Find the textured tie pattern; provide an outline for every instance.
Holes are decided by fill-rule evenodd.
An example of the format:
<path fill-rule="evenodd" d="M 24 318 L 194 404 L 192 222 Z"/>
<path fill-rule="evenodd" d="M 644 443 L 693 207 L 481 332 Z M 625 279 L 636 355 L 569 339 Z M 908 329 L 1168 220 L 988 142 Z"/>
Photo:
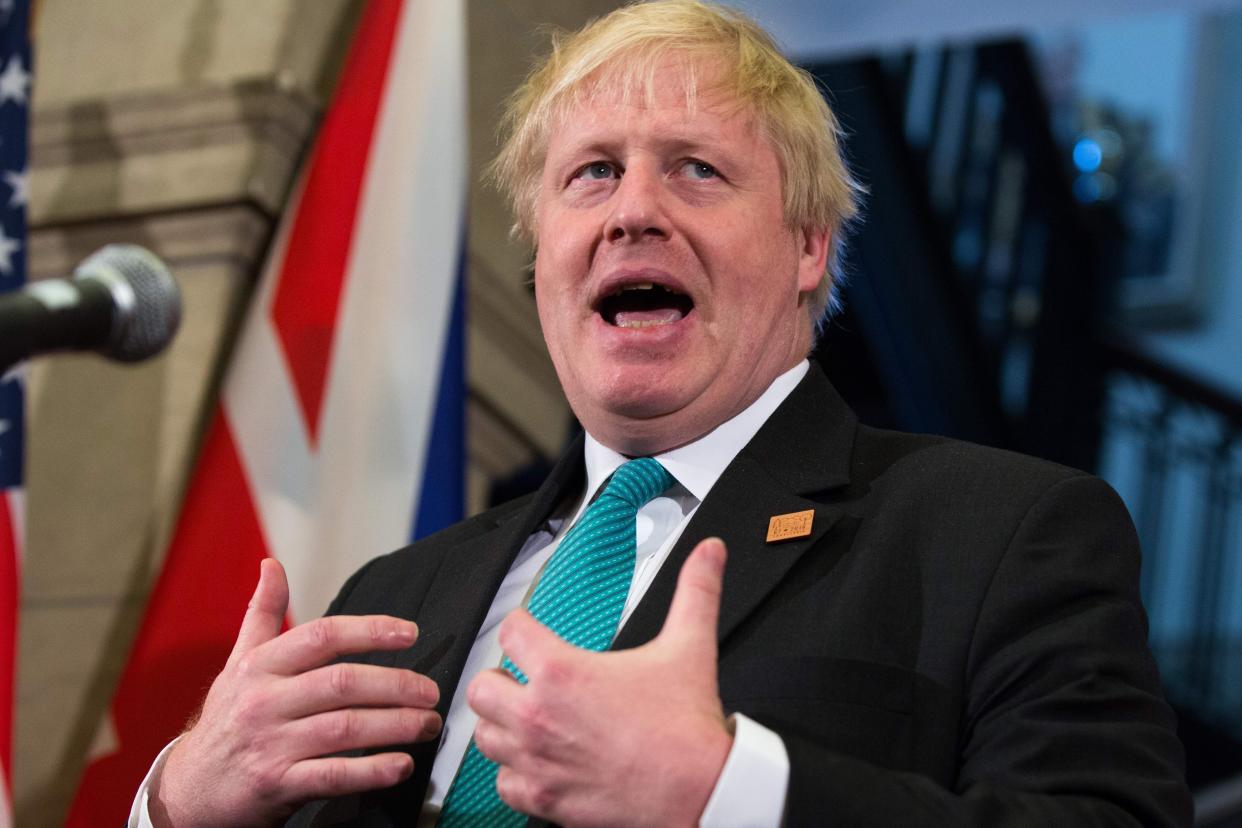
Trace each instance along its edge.
<path fill-rule="evenodd" d="M 638 458 L 622 465 L 576 525 L 565 535 L 546 567 L 530 599 L 527 609 L 535 618 L 566 641 L 581 648 L 600 651 L 608 647 L 615 635 L 633 576 L 636 546 L 635 523 L 638 510 L 673 484 L 672 476 L 653 458 Z M 441 828 L 465 828 L 522 825 L 528 817 L 509 808 L 497 796 L 495 784 L 498 766 L 479 751 L 472 740 L 448 793 L 437 825 Z M 501 666 L 525 684 L 527 677 L 505 656 Z"/>

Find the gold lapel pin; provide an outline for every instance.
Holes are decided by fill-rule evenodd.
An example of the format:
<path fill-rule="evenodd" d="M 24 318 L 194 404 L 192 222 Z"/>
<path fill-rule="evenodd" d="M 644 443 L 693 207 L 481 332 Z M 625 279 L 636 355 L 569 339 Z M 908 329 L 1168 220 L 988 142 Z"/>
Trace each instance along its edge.
<path fill-rule="evenodd" d="M 766 541 L 772 543 L 809 536 L 811 534 L 814 509 L 803 511 L 771 516 Z"/>

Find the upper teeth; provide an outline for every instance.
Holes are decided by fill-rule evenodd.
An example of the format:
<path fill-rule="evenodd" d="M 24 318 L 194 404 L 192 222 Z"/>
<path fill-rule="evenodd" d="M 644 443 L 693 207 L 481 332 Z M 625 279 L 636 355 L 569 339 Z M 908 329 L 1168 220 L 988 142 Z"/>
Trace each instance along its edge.
<path fill-rule="evenodd" d="M 639 283 L 623 286 L 621 290 L 648 290 L 652 289 L 656 286 L 650 282 Z"/>

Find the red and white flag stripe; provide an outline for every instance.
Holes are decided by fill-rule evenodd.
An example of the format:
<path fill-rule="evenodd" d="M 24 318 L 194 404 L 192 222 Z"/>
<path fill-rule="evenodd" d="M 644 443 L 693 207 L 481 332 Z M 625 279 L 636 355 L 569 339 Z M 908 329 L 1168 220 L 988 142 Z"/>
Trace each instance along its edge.
<path fill-rule="evenodd" d="M 19 589 L 24 533 L 22 523 L 24 516 L 24 491 L 20 488 L 0 489 L 0 745 L 4 746 L 2 773 L 3 778 L 0 787 L 0 828 L 7 828 L 12 825 L 12 805 L 10 795 L 12 788 L 11 748 L 13 731 L 14 699 L 17 633 L 19 614 Z"/>
<path fill-rule="evenodd" d="M 367 559 L 406 543 L 424 482 L 424 469 L 463 241 L 466 177 L 464 13 L 460 0 L 371 0 L 363 15 L 331 106 L 258 285 L 164 566 L 112 705 L 110 751 L 90 761 L 67 824 L 81 826 L 123 822 L 136 788 L 159 749 L 181 729 L 226 658 L 265 555 L 279 558 L 290 576 L 290 622 L 296 624 L 320 615 L 343 580 Z"/>
<path fill-rule="evenodd" d="M 24 544 L 23 520 L 25 407 L 23 381 L 20 368 L 11 371 L 7 358 L 0 366 L 0 828 L 12 826 L 12 747 L 22 551 Z M 30 0 L 6 0 L 0 3 L 0 64 L 3 68 L 4 83 L 0 85 L 0 294 L 22 289 L 26 282 L 29 121 L 31 86 Z"/>

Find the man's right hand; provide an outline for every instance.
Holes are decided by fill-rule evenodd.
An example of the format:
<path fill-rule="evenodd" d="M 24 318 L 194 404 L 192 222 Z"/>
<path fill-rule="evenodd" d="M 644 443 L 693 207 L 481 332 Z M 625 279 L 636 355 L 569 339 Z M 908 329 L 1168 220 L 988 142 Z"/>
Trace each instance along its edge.
<path fill-rule="evenodd" d="M 329 616 L 281 632 L 288 605 L 288 587 L 283 568 L 274 559 L 267 559 L 227 664 L 210 689 L 197 722 L 176 742 L 152 788 L 148 811 L 157 827 L 270 825 L 283 819 L 305 801 L 394 785 L 410 775 L 414 766 L 408 753 L 390 752 L 352 758 L 328 756 L 346 750 L 423 741 L 437 736 L 443 723 L 433 708 L 438 699 L 438 687 L 429 678 L 405 669 L 332 662 L 344 654 L 408 648 L 418 636 L 415 623 L 386 616 Z"/>

